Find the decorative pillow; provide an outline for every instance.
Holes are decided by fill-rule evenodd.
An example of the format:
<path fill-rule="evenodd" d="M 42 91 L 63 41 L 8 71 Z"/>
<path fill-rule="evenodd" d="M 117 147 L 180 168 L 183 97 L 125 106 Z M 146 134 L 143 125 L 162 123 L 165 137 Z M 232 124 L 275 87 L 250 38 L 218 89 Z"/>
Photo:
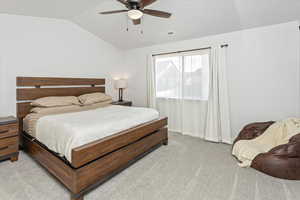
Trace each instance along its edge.
<path fill-rule="evenodd" d="M 111 105 L 112 101 L 113 100 L 107 100 L 109 101 L 105 101 L 92 104 L 87 105 L 83 105 L 80 107 L 90 109 L 95 109 L 105 107 Z"/>
<path fill-rule="evenodd" d="M 108 101 L 112 100 L 112 97 L 107 95 L 103 93 L 98 92 L 100 93 L 95 93 L 85 94 L 78 97 L 79 100 L 81 104 L 85 105 L 89 105 L 101 102 Z"/>
<path fill-rule="evenodd" d="M 31 104 L 31 106 L 40 107 L 54 107 L 63 106 L 76 105 L 80 105 L 80 103 L 77 97 L 73 96 L 69 96 L 59 97 L 54 96 L 52 97 L 47 97 L 41 98 L 34 100 Z"/>
<path fill-rule="evenodd" d="M 67 106 L 51 107 L 35 107 L 30 110 L 31 113 L 42 114 L 51 114 L 68 112 L 77 111 L 81 109 L 81 106 L 77 105 L 70 105 L 72 106 Z"/>

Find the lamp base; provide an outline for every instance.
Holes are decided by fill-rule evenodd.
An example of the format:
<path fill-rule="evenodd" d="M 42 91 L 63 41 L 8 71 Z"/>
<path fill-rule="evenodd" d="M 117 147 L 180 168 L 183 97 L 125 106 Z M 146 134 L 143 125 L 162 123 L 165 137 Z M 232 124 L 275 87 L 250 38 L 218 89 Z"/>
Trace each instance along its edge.
<path fill-rule="evenodd" d="M 117 101 L 122 102 L 123 102 L 123 88 L 119 88 L 119 100 Z"/>

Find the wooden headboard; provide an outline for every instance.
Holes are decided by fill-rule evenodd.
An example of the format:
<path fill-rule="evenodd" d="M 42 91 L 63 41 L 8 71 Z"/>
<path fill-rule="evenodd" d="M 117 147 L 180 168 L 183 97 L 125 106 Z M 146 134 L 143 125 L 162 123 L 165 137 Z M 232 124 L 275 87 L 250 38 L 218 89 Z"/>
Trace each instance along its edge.
<path fill-rule="evenodd" d="M 16 80 L 17 89 L 16 93 L 17 107 L 17 116 L 19 120 L 21 129 L 23 119 L 30 112 L 31 106 L 31 101 L 40 98 L 50 96 L 79 96 L 83 94 L 91 93 L 96 92 L 105 92 L 105 79 L 83 78 L 61 78 L 39 77 L 17 77 Z"/>

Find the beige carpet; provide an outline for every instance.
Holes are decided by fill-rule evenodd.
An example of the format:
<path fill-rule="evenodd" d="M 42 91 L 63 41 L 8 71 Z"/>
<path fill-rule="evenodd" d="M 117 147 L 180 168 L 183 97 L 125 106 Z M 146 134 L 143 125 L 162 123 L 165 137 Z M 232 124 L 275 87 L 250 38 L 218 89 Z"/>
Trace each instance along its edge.
<path fill-rule="evenodd" d="M 294 181 L 286 181 L 270 177 L 251 169 L 243 169 L 238 167 L 235 161 L 230 154 L 230 146 L 205 142 L 198 139 L 193 138 L 176 134 L 170 134 L 170 139 L 169 146 L 164 146 L 144 158 L 117 176 L 85 196 L 85 200 L 198 200 L 293 200 L 300 199 L 300 182 Z M 19 162 L 13 163 L 8 161 L 0 162 L 0 200 L 70 200 L 69 192 L 58 182 L 24 153 L 21 153 Z"/>

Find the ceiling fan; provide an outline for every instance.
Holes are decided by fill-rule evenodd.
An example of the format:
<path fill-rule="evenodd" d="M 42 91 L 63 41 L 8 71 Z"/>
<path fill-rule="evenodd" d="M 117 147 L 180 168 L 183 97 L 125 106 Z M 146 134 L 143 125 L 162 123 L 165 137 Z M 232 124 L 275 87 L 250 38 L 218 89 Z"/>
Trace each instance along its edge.
<path fill-rule="evenodd" d="M 172 14 L 171 13 L 155 10 L 149 9 L 145 9 L 145 7 L 157 1 L 158 0 L 116 0 L 126 6 L 127 10 L 117 10 L 113 11 L 101 12 L 98 14 L 105 14 L 103 15 L 110 14 L 123 13 L 127 12 L 128 16 L 133 22 L 134 25 L 138 25 L 141 24 L 141 19 L 144 14 L 152 15 L 152 16 L 164 18 L 170 18 Z"/>

